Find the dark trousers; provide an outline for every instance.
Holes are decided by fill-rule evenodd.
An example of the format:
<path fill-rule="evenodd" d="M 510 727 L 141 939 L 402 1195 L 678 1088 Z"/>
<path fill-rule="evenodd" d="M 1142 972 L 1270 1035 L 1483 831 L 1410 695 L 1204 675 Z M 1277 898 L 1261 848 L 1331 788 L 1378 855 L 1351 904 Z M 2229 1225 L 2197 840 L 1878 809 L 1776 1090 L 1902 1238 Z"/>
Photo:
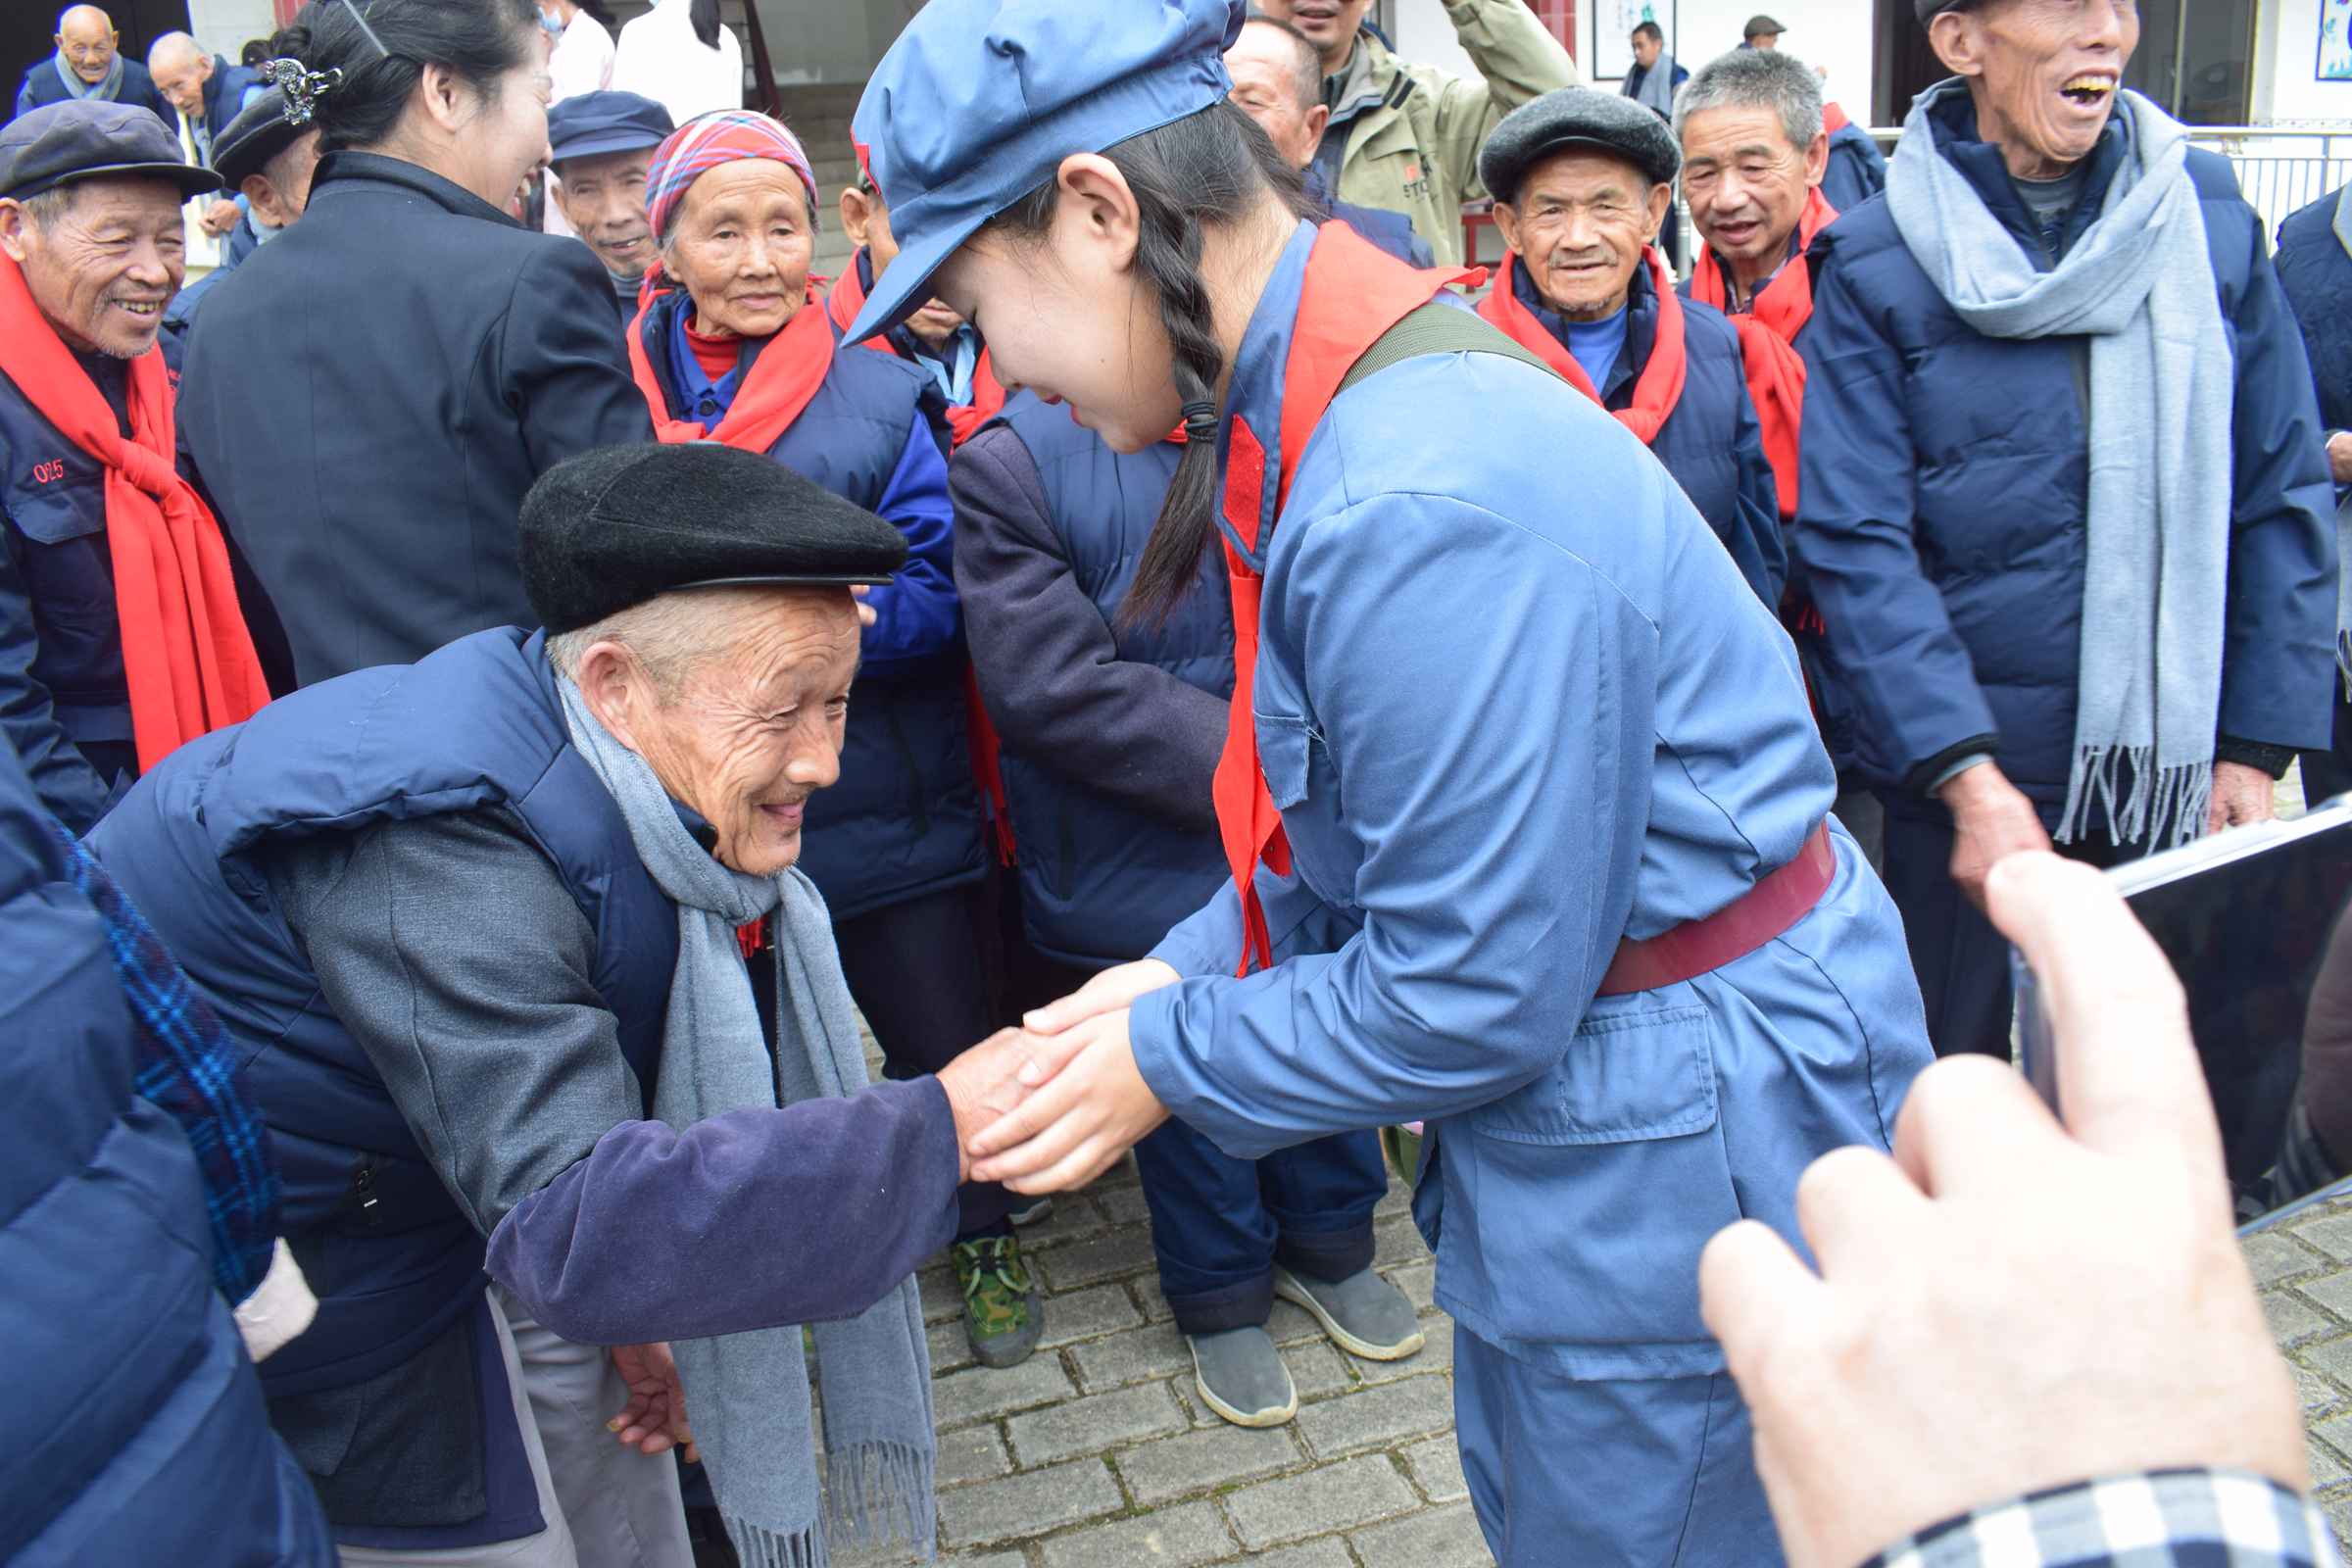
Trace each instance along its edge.
<path fill-rule="evenodd" d="M 1950 876 L 1955 836 L 1948 813 L 1940 804 L 1906 801 L 1886 803 L 1883 877 L 1902 916 L 1911 957 L 1921 986 L 1931 1043 L 1937 1056 L 1974 1052 L 2010 1060 L 2013 1002 L 2008 944 Z M 2146 853 L 2139 847 L 2118 847 L 2099 840 L 2055 847 L 2066 858 L 2103 868 L 2125 863 Z"/>
<path fill-rule="evenodd" d="M 984 881 L 916 897 L 835 924 L 835 934 L 849 990 L 884 1051 L 886 1077 L 903 1081 L 934 1073 L 997 1028 L 985 952 L 994 915 L 990 884 Z M 1015 1199 L 1000 1184 L 965 1183 L 959 1190 L 958 1240 L 1006 1230 Z"/>
<path fill-rule="evenodd" d="M 1274 1303 L 1272 1274 L 1276 1264 L 1310 1278 L 1335 1282 L 1369 1268 L 1374 1254 L 1373 1211 L 1387 1191 L 1389 1176 L 1374 1131 L 1330 1136 L 1254 1160 L 1234 1158 L 1181 1121 L 1171 1119 L 1134 1148 L 1163 1291 L 1180 1333 L 1201 1335 L 1265 1324 Z M 1055 998 L 1078 989 L 1095 971 L 1039 958 L 1031 972 Z"/>

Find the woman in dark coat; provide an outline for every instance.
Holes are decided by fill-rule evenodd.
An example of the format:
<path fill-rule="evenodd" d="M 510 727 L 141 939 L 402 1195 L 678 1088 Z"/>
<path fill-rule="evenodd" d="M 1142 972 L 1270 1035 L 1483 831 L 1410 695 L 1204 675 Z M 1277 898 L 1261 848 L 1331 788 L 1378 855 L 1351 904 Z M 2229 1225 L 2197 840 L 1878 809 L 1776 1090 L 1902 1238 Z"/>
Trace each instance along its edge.
<path fill-rule="evenodd" d="M 292 97 L 321 129 L 321 153 L 305 220 L 211 289 L 200 327 L 189 338 L 181 394 L 183 439 L 225 525 L 281 613 L 302 684 L 376 663 L 410 662 L 466 632 L 532 621 L 515 564 L 515 514 L 533 479 L 558 462 L 598 446 L 651 440 L 651 420 L 629 379 L 602 268 L 577 242 L 521 229 L 502 208 L 547 146 L 544 65 L 532 0 L 375 0 L 364 19 L 344 4 L 312 4 L 277 41 L 314 74 Z"/>

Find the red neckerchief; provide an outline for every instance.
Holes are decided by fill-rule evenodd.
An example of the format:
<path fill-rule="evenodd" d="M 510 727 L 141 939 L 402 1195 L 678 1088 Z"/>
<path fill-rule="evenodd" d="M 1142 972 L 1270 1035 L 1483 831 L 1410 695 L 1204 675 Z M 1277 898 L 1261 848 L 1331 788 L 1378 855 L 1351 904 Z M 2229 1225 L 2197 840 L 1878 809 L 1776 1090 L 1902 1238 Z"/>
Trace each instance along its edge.
<path fill-rule="evenodd" d="M 1274 474 L 1276 513 L 1285 505 L 1295 466 L 1347 373 L 1382 334 L 1450 282 L 1476 283 L 1484 270 L 1415 270 L 1365 241 L 1342 221 L 1321 224 L 1307 260 L 1284 372 L 1279 469 Z M 1232 596 L 1236 674 L 1227 736 L 1211 788 L 1221 838 L 1244 916 L 1245 944 L 1237 974 L 1272 964 L 1270 931 L 1252 880 L 1260 860 L 1280 876 L 1291 872 L 1291 849 L 1259 764 L 1252 707 L 1263 578 L 1230 539 L 1222 539 Z M 1223 517 L 1250 551 L 1259 550 L 1261 505 L 1268 476 L 1265 450 L 1244 415 L 1233 415 L 1223 497 Z"/>
<path fill-rule="evenodd" d="M 717 427 L 708 431 L 702 423 L 670 417 L 665 391 L 644 349 L 645 322 L 656 301 L 667 290 L 659 285 L 656 270 L 649 269 L 639 311 L 626 335 L 632 374 L 649 407 L 658 440 L 668 445 L 710 438 L 743 450 L 766 454 L 812 400 L 830 368 L 835 338 L 822 310 L 804 305 L 761 350 Z"/>
<path fill-rule="evenodd" d="M 1826 101 L 1823 108 L 1824 127 L 1825 134 L 1834 135 L 1850 123 L 1850 120 L 1838 103 Z"/>
<path fill-rule="evenodd" d="M 226 548 L 215 515 L 174 466 L 174 402 L 163 354 L 155 345 L 127 363 L 126 399 L 131 434 L 125 438 L 104 397 L 40 313 L 16 263 L 0 255 L 0 372 L 62 439 L 105 465 L 103 502 L 122 662 L 139 766 L 144 772 L 184 742 L 249 717 L 270 699 L 237 598 Z"/>
<path fill-rule="evenodd" d="M 1657 328 L 1649 356 L 1635 386 L 1632 407 L 1610 413 L 1645 444 L 1651 443 L 1678 404 L 1687 379 L 1687 351 L 1682 304 L 1665 262 L 1654 246 L 1645 246 L 1643 256 L 1658 303 Z M 1506 253 L 1498 279 L 1479 306 L 1477 312 L 1525 348 L 1537 354 L 1564 379 L 1597 404 L 1603 399 L 1582 366 L 1516 295 L 1513 277 L 1522 261 L 1516 253 Z"/>
<path fill-rule="evenodd" d="M 1800 217 L 1796 254 L 1751 301 L 1750 313 L 1732 317 L 1740 336 L 1745 379 L 1758 416 L 1766 457 L 1774 471 L 1779 509 L 1784 519 L 1794 516 L 1798 496 L 1798 458 L 1805 367 L 1791 345 L 1813 313 L 1812 274 L 1805 258 L 1817 234 L 1838 216 L 1815 186 Z M 1729 312 L 1726 282 L 1711 248 L 1701 248 L 1691 278 L 1691 297 Z"/>
<path fill-rule="evenodd" d="M 983 345 L 974 368 L 970 404 L 949 406 L 947 413 L 954 447 L 959 447 L 1001 412 L 1007 398 L 1004 389 L 995 376 L 989 351 Z M 858 260 L 855 257 L 825 297 L 829 317 L 845 335 L 865 304 L 866 292 L 860 281 Z M 886 332 L 864 339 L 859 346 L 884 353 L 897 353 Z"/>

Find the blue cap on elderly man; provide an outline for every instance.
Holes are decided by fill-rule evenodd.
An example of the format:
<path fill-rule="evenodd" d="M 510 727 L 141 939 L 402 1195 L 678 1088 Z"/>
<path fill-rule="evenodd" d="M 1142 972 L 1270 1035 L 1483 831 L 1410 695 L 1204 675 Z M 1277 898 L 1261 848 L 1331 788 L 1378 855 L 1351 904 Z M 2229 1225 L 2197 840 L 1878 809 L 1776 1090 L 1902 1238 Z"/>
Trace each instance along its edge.
<path fill-rule="evenodd" d="M 853 138 L 887 207 L 900 253 L 875 285 L 847 336 L 854 343 L 897 324 L 931 297 L 930 275 L 977 229 L 1051 177 L 1066 156 L 1099 151 L 1214 105 L 1231 90 L 1221 54 L 1238 35 L 1248 9 L 1242 0 L 931 0 L 909 22 L 871 76 L 853 121 Z"/>
<path fill-rule="evenodd" d="M 552 162 L 559 167 L 566 160 L 659 147 L 676 129 L 670 115 L 661 103 L 636 93 L 614 90 L 602 90 L 571 95 L 549 109 L 548 121 Z"/>
<path fill-rule="evenodd" d="M 68 183 L 97 177 L 151 177 L 172 181 L 185 196 L 219 189 L 222 180 L 212 169 L 187 164 L 178 139 L 156 115 L 141 106 L 82 98 L 47 105 L 17 117 L 0 129 L 0 199 L 24 200 Z"/>

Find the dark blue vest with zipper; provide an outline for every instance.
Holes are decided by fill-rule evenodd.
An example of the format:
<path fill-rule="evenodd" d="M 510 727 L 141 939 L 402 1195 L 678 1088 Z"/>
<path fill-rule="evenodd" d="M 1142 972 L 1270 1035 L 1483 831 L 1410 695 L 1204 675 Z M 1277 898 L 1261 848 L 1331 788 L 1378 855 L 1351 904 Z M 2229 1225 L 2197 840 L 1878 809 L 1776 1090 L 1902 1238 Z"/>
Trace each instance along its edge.
<path fill-rule="evenodd" d="M 362 669 L 282 698 L 246 722 L 192 741 L 141 780 L 88 841 L 226 1019 L 242 1050 L 249 1092 L 265 1112 L 283 1173 L 284 1229 L 320 1305 L 314 1327 L 262 1367 L 272 1396 L 343 1387 L 405 1364 L 480 1297 L 486 1241 L 462 1215 L 425 1159 L 368 1056 L 321 1003 L 317 977 L 278 910 L 258 860 L 271 843 L 445 813 L 504 808 L 515 813 L 562 875 L 598 936 L 595 983 L 618 1020 L 620 1045 L 650 1102 L 676 953 L 676 909 L 644 870 L 617 808 L 568 738 L 539 635 L 504 627 L 462 638 L 414 664 Z"/>
<path fill-rule="evenodd" d="M 1017 842 L 1024 915 L 1030 939 L 1050 957 L 1094 967 L 1142 957 L 1176 924 L 1203 906 L 1229 874 L 1215 834 L 1185 832 L 1017 754 L 1008 741 L 1001 758 L 1008 808 Z M 1115 453 L 1063 410 L 1021 394 L 1000 419 L 1019 436 L 1036 464 L 1054 530 L 1075 580 L 1112 627 L 1120 659 L 1155 666 L 1222 699 L 1235 683 L 1230 601 L 1220 553 L 1207 551 L 1195 588 L 1163 625 L 1119 626 L 1117 618 L 1182 449 L 1166 441 L 1128 457 Z"/>
<path fill-rule="evenodd" d="M 2348 254 L 2332 228 L 2339 193 L 2333 191 L 2295 213 L 2280 225 L 2276 262 L 2281 285 L 2300 326 L 2310 360 L 2324 425 L 2330 430 L 2352 429 L 2352 254 Z"/>

